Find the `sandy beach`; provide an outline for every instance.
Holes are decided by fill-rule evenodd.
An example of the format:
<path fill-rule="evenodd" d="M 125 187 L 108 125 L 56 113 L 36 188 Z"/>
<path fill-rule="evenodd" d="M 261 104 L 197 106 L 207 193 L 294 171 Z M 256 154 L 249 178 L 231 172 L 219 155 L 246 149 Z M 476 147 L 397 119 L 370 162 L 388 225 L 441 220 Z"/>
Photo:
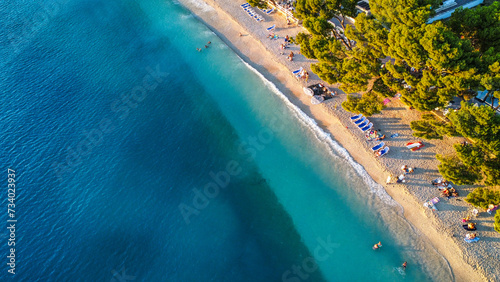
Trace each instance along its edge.
<path fill-rule="evenodd" d="M 180 2 L 195 14 L 244 60 L 255 68 L 278 87 L 291 101 L 307 114 L 315 119 L 320 127 L 331 134 L 369 174 L 375 181 L 384 186 L 389 195 L 404 207 L 404 216 L 417 230 L 447 261 L 451 268 L 455 281 L 500 281 L 500 234 L 493 230 L 493 216 L 482 211 L 476 219 L 480 241 L 472 244 L 464 243 L 463 238 L 466 232 L 461 225 L 461 219 L 473 208 L 464 201 L 464 196 L 475 187 L 454 186 L 461 196 L 449 199 L 440 197 L 441 201 L 436 205 L 439 211 L 435 212 L 421 205 L 426 201 L 440 195 L 438 189 L 431 185 L 431 180 L 438 177 L 436 153 L 444 154 L 453 152 L 452 144 L 459 142 L 460 138 L 446 138 L 442 140 L 424 140 L 411 136 L 410 121 L 419 119 L 420 113 L 409 109 L 396 98 L 392 98 L 383 113 L 369 118 L 375 129 L 386 135 L 385 144 L 390 147 L 390 152 L 382 158 L 375 158 L 370 148 L 379 142 L 374 141 L 368 142 L 360 130 L 353 130 L 354 126 L 349 118 L 352 114 L 343 110 L 340 105 L 346 98 L 345 94 L 331 85 L 340 95 L 313 107 L 310 102 L 310 96 L 305 95 L 302 89 L 306 84 L 304 80 L 299 81 L 290 72 L 303 67 L 309 71 L 310 77 L 308 85 L 321 81 L 310 70 L 310 65 L 313 61 L 301 56 L 299 46 L 293 45 L 283 51 L 279 47 L 286 35 L 292 36 L 305 31 L 301 26 L 287 25 L 285 17 L 277 12 L 267 16 L 260 12 L 265 21 L 258 22 L 248 17 L 240 6 L 245 1 L 215 0 L 180 0 Z M 407 176 L 405 185 L 397 184 L 386 184 L 387 175 L 397 176 L 402 173 L 401 168 L 404 164 L 415 168 L 415 172 Z M 422 141 L 426 146 L 420 150 L 412 152 L 405 147 L 406 142 Z M 280 36 L 280 40 L 269 40 L 266 28 L 276 24 L 275 34 Z M 293 62 L 288 61 L 286 56 L 292 50 L 295 55 Z M 393 138 L 388 137 L 396 133 L 400 136 Z"/>

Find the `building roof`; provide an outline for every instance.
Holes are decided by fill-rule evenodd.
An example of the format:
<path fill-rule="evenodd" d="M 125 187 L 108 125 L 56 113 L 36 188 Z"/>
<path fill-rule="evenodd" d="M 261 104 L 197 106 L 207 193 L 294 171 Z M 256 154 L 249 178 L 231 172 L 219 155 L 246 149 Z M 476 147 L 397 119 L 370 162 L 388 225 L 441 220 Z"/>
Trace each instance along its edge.
<path fill-rule="evenodd" d="M 483 3 L 484 0 L 446 0 L 440 7 L 436 8 L 436 15 L 428 20 L 428 23 L 431 23 L 437 20 L 441 20 L 444 19 L 449 18 L 454 11 L 458 8 L 460 7 L 467 8 L 472 8 L 479 5 Z"/>

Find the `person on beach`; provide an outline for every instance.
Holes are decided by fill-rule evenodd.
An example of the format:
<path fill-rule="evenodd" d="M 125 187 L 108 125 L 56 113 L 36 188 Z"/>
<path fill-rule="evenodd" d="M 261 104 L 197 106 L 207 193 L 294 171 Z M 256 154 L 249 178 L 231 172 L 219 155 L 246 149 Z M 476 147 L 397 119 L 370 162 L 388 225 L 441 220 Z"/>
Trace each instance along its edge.
<path fill-rule="evenodd" d="M 288 56 L 289 61 L 293 61 L 294 53 L 292 52 L 290 52 L 289 57 Z"/>
<path fill-rule="evenodd" d="M 306 70 L 305 75 L 305 82 L 307 83 L 309 78 L 309 74 Z"/>
<path fill-rule="evenodd" d="M 289 37 L 290 36 L 286 35 L 284 41 L 286 43 L 290 42 L 289 41 Z"/>
<path fill-rule="evenodd" d="M 406 261 L 402 264 L 403 270 L 405 270 L 407 266 L 407 262 Z"/>
<path fill-rule="evenodd" d="M 243 36 L 241 32 L 239 32 L 239 37 Z"/>

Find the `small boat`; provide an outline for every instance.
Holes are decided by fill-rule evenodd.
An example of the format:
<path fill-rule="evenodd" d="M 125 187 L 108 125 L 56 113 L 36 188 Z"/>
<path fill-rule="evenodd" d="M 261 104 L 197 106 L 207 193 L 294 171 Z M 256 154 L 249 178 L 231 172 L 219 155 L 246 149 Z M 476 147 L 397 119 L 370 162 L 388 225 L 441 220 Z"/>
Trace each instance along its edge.
<path fill-rule="evenodd" d="M 323 102 L 325 100 L 323 96 L 319 95 L 314 95 L 311 99 L 311 103 L 314 105 L 319 104 Z"/>
<path fill-rule="evenodd" d="M 307 87 L 303 87 L 303 90 L 305 94 L 309 96 L 313 96 L 314 94 L 314 92 L 311 88 Z"/>
<path fill-rule="evenodd" d="M 426 146 L 421 142 L 410 142 L 406 144 L 406 147 L 412 151 L 414 151 L 418 150 L 423 147 Z"/>

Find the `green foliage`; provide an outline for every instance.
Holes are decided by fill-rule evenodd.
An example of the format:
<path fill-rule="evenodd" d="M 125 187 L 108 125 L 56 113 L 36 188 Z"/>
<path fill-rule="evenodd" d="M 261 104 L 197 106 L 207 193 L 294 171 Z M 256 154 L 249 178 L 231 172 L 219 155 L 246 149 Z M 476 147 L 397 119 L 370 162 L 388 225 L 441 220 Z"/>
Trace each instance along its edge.
<path fill-rule="evenodd" d="M 494 225 L 494 229 L 498 232 L 500 233 L 500 209 L 498 210 L 497 211 L 495 216 Z"/>
<path fill-rule="evenodd" d="M 500 2 L 496 1 L 492 5 L 473 8 L 475 9 L 464 9 L 462 6 L 455 10 L 447 24 L 457 35 L 470 40 L 474 48 L 482 52 L 486 52 L 489 48 L 493 48 L 496 52 L 500 52 Z"/>
<path fill-rule="evenodd" d="M 448 116 L 458 133 L 479 143 L 487 149 L 496 149 L 500 134 L 500 116 L 495 114 L 495 111 L 486 106 L 481 106 L 477 107 L 469 103 L 461 102 L 461 110 L 452 113 Z M 499 148 L 492 152 L 498 155 L 500 152 Z"/>
<path fill-rule="evenodd" d="M 267 7 L 267 2 L 263 0 L 248 0 L 248 2 L 252 7 L 265 8 Z"/>
<path fill-rule="evenodd" d="M 498 157 L 498 156 L 494 159 L 490 159 L 486 160 L 482 168 L 483 171 L 486 177 L 485 182 L 488 185 L 494 186 L 495 185 L 500 185 L 500 161 Z"/>
<path fill-rule="evenodd" d="M 342 107 L 347 111 L 359 114 L 360 113 L 366 116 L 370 116 L 377 113 L 380 113 L 385 106 L 383 105 L 382 100 L 378 95 L 372 92 L 368 92 L 361 97 L 357 97 L 352 95 L 347 95 L 347 100 L 342 103 Z"/>
<path fill-rule="evenodd" d="M 500 192 L 498 191 L 494 191 L 490 189 L 479 187 L 481 188 L 475 188 L 473 192 L 469 193 L 465 199 L 465 201 L 471 204 L 476 207 L 487 209 L 490 204 L 496 205 L 500 204 Z"/>
<path fill-rule="evenodd" d="M 452 136 L 456 136 L 457 134 L 452 125 L 443 121 L 438 120 L 435 115 L 431 114 L 424 114 L 421 120 L 411 122 L 410 126 L 413 131 L 413 136 L 426 139 L 442 139 L 444 135 Z"/>
<path fill-rule="evenodd" d="M 402 24 L 410 27 L 423 25 L 433 13 L 430 7 L 437 7 L 443 1 L 435 0 L 371 0 L 370 5 L 371 11 L 378 20 L 389 25 Z"/>
<path fill-rule="evenodd" d="M 438 169 L 441 175 L 447 179 L 459 185 L 470 185 L 482 180 L 482 176 L 480 171 L 470 170 L 458 157 L 450 156 L 446 157 L 438 154 L 436 157 L 441 163 L 438 165 Z"/>
<path fill-rule="evenodd" d="M 312 70 L 322 79 L 330 83 L 340 83 L 340 88 L 348 93 L 362 91 L 366 91 L 369 80 L 378 75 L 381 63 L 381 58 L 385 57 L 384 50 L 388 31 L 379 23 L 361 14 L 356 18 L 355 29 L 345 23 L 345 16 L 355 17 L 356 13 L 355 6 L 358 0 L 298 0 L 295 5 L 296 11 L 295 15 L 303 20 L 303 26 L 309 31 L 310 35 L 299 34 L 296 39 L 301 48 L 301 53 L 308 58 L 317 59 L 319 63 L 312 65 Z M 342 27 L 343 31 L 333 27 L 327 20 L 335 17 Z"/>
<path fill-rule="evenodd" d="M 485 153 L 479 148 L 478 147 L 471 144 L 465 144 L 467 145 L 459 144 L 455 144 L 454 147 L 455 150 L 459 159 L 463 162 L 466 167 L 473 168 L 480 167 L 484 164 L 485 160 Z"/>
<path fill-rule="evenodd" d="M 378 95 L 386 98 L 393 97 L 396 95 L 396 91 L 393 91 L 390 87 L 385 84 L 383 79 L 381 78 L 379 78 L 375 80 L 371 91 Z"/>
<path fill-rule="evenodd" d="M 426 54 L 426 60 L 427 66 L 438 70 L 445 69 L 449 71 L 459 71 L 466 70 L 474 60 L 477 55 L 473 51 L 469 40 L 462 40 L 456 35 L 440 21 L 436 22 L 437 23 L 426 25 L 424 29 L 425 32 L 419 42 Z"/>

